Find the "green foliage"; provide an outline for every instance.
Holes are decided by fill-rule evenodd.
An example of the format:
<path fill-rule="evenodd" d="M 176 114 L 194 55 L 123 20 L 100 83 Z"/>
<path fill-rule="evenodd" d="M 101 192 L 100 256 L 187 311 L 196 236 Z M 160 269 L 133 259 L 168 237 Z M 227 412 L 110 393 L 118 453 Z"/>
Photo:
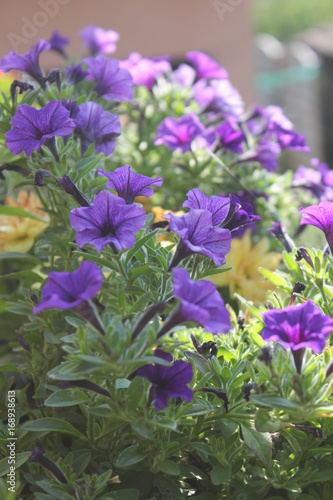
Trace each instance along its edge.
<path fill-rule="evenodd" d="M 284 40 L 305 30 L 312 27 L 316 24 L 330 22 L 333 20 L 333 8 L 331 0 L 320 0 L 313 2 L 310 0 L 295 0 L 291 1 L 285 0 L 256 0 L 253 3 L 255 28 L 257 32 L 271 34 L 280 40 Z"/>

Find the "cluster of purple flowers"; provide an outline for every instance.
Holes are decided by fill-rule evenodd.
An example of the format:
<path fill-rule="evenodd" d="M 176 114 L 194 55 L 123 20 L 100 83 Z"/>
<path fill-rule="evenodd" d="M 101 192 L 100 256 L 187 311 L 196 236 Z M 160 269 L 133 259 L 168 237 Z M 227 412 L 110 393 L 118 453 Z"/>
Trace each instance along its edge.
<path fill-rule="evenodd" d="M 27 105 L 18 106 L 17 111 L 12 120 L 12 129 L 6 134 L 6 145 L 15 154 L 25 153 L 30 156 L 33 151 L 40 149 L 43 144 L 47 145 L 58 160 L 54 137 L 64 137 L 66 141 L 73 130 L 81 141 L 81 151 L 83 156 L 90 144 L 94 144 L 96 152 L 101 152 L 109 156 L 115 148 L 115 138 L 120 135 L 121 128 L 118 116 L 110 113 L 94 102 L 86 102 L 76 107 L 76 102 L 54 101 L 39 110 Z M 97 92 L 97 97 L 117 102 L 124 101 L 131 101 L 133 97 L 133 81 L 131 75 L 127 70 L 120 67 L 118 60 L 106 58 L 103 54 L 113 52 L 118 36 L 115 32 L 89 26 L 81 33 L 86 46 L 97 57 L 91 57 L 84 60 L 86 70 L 79 64 L 66 68 L 66 76 L 68 83 L 75 84 L 85 79 L 93 82 L 93 89 Z M 4 71 L 19 70 L 28 74 L 39 83 L 44 90 L 50 77 L 45 77 L 39 63 L 39 56 L 43 51 L 52 49 L 66 56 L 64 49 L 69 40 L 58 32 L 54 32 L 49 41 L 40 40 L 28 54 L 19 55 L 12 51 L 0 61 L 0 69 Z"/>
<path fill-rule="evenodd" d="M 141 85 L 152 91 L 162 74 L 168 74 L 173 82 L 193 89 L 193 97 L 200 109 L 200 116 L 191 112 L 179 118 L 168 117 L 158 126 L 155 144 L 185 153 L 191 150 L 194 140 L 201 147 L 220 149 L 239 156 L 235 163 L 258 162 L 270 172 L 276 169 L 281 151 L 285 149 L 308 151 L 304 137 L 296 132 L 280 107 L 257 107 L 251 115 L 245 117 L 243 100 L 228 79 L 228 72 L 211 58 L 198 50 L 185 54 L 189 64 L 183 64 L 172 74 L 169 58 L 146 58 L 133 52 L 125 62 L 104 56 L 115 51 L 119 35 L 115 32 L 89 26 L 80 33 L 91 56 L 83 60 L 83 65 L 75 64 L 65 69 L 67 82 L 73 86 L 86 79 L 99 101 L 130 102 L 134 95 L 133 85 Z M 198 254 L 210 258 L 218 267 L 223 265 L 230 250 L 232 237 L 239 236 L 249 227 L 253 228 L 260 217 L 255 215 L 252 203 L 234 195 L 206 196 L 199 188 L 189 190 L 184 205 L 190 211 L 179 217 L 171 213 L 164 216 L 170 229 L 180 237 L 170 268 L 173 280 L 173 296 L 179 302 L 162 323 L 157 335 L 158 340 L 175 327 L 187 322 L 195 322 L 212 334 L 226 334 L 231 328 L 230 315 L 216 287 L 210 281 L 190 279 L 187 270 L 177 266 L 187 257 Z M 152 196 L 153 188 L 162 186 L 162 177 L 153 178 L 136 173 L 127 165 L 110 172 L 99 169 L 98 174 L 106 178 L 106 187 L 117 193 L 102 189 L 91 202 L 79 191 L 66 174 L 58 179 L 65 191 L 72 194 L 80 206 L 70 211 L 70 223 L 76 234 L 75 239 L 80 249 L 90 244 L 100 253 L 108 246 L 116 253 L 133 247 L 146 221 L 145 211 L 134 202 L 137 196 Z M 82 157 L 92 144 L 96 152 L 109 155 L 115 150 L 115 140 L 121 133 L 120 117 L 105 110 L 101 104 L 88 101 L 77 105 L 76 101 L 54 100 L 39 109 L 26 105 L 19 105 L 11 121 L 12 128 L 6 133 L 6 145 L 13 153 L 30 155 L 45 145 L 59 159 L 55 137 L 63 137 L 65 142 L 73 132 L 80 141 Z M 85 318 L 104 336 L 104 331 L 91 301 L 102 288 L 103 275 L 97 264 L 85 260 L 75 272 L 51 272 L 41 292 L 41 300 L 34 310 L 34 315 L 49 309 L 71 310 Z M 263 315 L 264 327 L 261 335 L 268 341 L 277 341 L 294 352 L 310 347 L 316 354 L 324 348 L 326 339 L 333 327 L 333 322 L 309 301 L 301 305 L 288 307 L 280 311 L 269 311 Z M 157 348 L 151 363 L 138 369 L 135 374 L 145 378 L 152 384 L 151 393 L 157 411 L 166 408 L 171 397 L 192 400 L 193 392 L 188 386 L 194 376 L 191 363 L 173 359 L 169 353 Z M 29 53 L 21 55 L 12 52 L 1 60 L 0 67 L 3 71 L 18 70 L 25 72 L 45 89 L 48 81 L 39 65 L 39 55 L 46 50 L 54 50 L 66 57 L 67 38 L 54 31 L 49 41 L 40 40 Z M 314 176 L 309 168 L 304 179 L 303 166 L 295 173 L 294 186 L 302 184 L 320 198 L 333 197 L 333 179 L 326 165 L 313 163 L 318 169 Z M 302 217 L 301 224 L 312 224 L 324 232 L 330 247 L 333 252 L 333 202 L 321 201 L 320 205 L 301 209 Z M 248 149 L 248 133 L 255 139 L 255 147 Z M 299 357 L 295 358 L 296 367 L 300 370 Z M 214 126 L 205 126 L 205 120 Z"/>

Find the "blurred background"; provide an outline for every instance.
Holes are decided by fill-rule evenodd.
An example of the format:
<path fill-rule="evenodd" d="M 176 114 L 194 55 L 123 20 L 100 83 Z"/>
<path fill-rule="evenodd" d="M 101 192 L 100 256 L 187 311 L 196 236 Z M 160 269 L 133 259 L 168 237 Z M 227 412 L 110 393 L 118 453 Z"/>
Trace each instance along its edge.
<path fill-rule="evenodd" d="M 0 20 L 0 56 L 6 55 L 11 49 L 23 54 L 40 38 L 48 39 L 55 28 L 71 39 L 70 56 L 82 53 L 81 39 L 76 35 L 85 25 L 92 24 L 117 31 L 121 37 L 115 57 L 126 58 L 130 52 L 136 51 L 148 56 L 169 54 L 175 62 L 182 61 L 185 51 L 197 49 L 206 52 L 229 70 L 231 81 L 239 90 L 248 106 L 256 102 L 264 105 L 273 104 L 281 106 L 287 115 L 295 124 L 296 129 L 307 136 L 313 155 L 333 164 L 333 0 L 233 0 L 141 0 L 137 2 L 130 0 L 42 0 L 1 0 L 2 14 Z M 59 65 L 63 62 L 56 54 L 43 53 L 41 62 L 45 68 Z"/>

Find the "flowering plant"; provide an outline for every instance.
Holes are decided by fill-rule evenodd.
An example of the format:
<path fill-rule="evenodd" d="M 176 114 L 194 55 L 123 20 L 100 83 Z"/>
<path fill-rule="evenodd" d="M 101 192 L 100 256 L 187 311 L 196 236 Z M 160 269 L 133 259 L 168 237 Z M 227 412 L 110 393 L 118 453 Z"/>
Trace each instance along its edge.
<path fill-rule="evenodd" d="M 318 174 L 300 183 L 300 172 L 278 172 L 280 155 L 309 150 L 304 139 L 278 106 L 245 110 L 241 97 L 228 79 L 228 72 L 206 54 L 192 50 L 174 71 L 168 57 L 146 58 L 134 52 L 124 62 L 113 58 L 119 34 L 90 26 L 80 33 L 90 57 L 68 63 L 65 37 L 56 31 L 48 42 L 41 40 L 26 54 L 11 53 L 0 61 L 1 71 L 22 71 L 22 80 L 13 80 L 9 96 L 2 91 L 0 103 L 1 204 L 0 209 L 1 314 L 2 319 L 0 385 L 4 400 L 14 391 L 15 419 L 9 419 L 9 404 L 1 407 L 0 482 L 1 499 L 13 491 L 19 498 L 142 499 L 196 498 L 201 499 L 328 498 L 332 487 L 332 364 L 333 298 L 331 199 L 326 199 L 332 186 L 328 168 L 319 167 Z M 53 49 L 66 58 L 67 67 L 45 74 L 39 64 L 40 52 Z M 297 238 L 305 238 L 310 223 L 323 231 L 329 245 L 325 250 L 303 248 Z M 8 439 L 16 449 L 14 469 L 8 459 Z M 280 220 L 288 222 L 288 234 Z M 324 174 L 325 186 L 319 189 Z"/>

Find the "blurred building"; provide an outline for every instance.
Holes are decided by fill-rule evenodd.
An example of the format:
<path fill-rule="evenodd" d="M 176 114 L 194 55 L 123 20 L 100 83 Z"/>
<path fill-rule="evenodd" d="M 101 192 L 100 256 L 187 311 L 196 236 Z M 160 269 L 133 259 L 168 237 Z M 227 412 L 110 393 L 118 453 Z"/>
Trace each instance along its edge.
<path fill-rule="evenodd" d="M 121 36 L 115 56 L 119 58 L 126 58 L 129 53 L 135 51 L 147 56 L 152 56 L 168 54 L 176 61 L 182 60 L 185 52 L 191 50 L 202 50 L 214 58 L 229 71 L 231 81 L 238 88 L 246 103 L 250 104 L 253 100 L 252 87 L 253 67 L 251 17 L 251 2 L 242 0 L 129 0 L 23 0 L 2 0 L 1 5 L 0 30 L 0 57 L 12 50 L 23 54 L 40 38 L 49 38 L 55 28 L 71 39 L 70 54 L 74 55 L 82 53 L 81 41 L 76 34 L 88 24 L 92 24 L 117 31 Z M 61 62 L 57 55 L 43 54 L 42 62 L 44 66 L 55 66 Z"/>

